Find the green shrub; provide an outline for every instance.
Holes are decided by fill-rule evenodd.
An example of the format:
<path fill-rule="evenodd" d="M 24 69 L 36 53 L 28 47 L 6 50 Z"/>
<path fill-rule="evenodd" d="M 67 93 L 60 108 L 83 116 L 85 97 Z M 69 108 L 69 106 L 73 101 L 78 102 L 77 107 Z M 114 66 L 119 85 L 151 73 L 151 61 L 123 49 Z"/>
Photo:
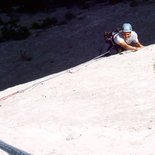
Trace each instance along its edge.
<path fill-rule="evenodd" d="M 39 11 L 47 11 L 51 8 L 50 7 L 52 8 L 54 6 L 50 5 L 53 3 L 49 1 L 51 0 L 36 0 L 38 1 L 34 0 L 23 0 L 18 3 L 20 5 L 18 5 L 19 7 L 17 11 L 23 13 L 35 13 Z"/>
<path fill-rule="evenodd" d="M 76 17 L 73 13 L 69 12 L 68 11 L 65 15 L 65 17 L 67 20 L 71 20 Z"/>
<path fill-rule="evenodd" d="M 15 17 L 13 17 L 8 21 L 8 25 L 9 24 L 16 26 L 19 21 L 19 19 Z"/>
<path fill-rule="evenodd" d="M 2 35 L 1 39 L 4 41 L 11 40 L 22 40 L 27 38 L 30 34 L 30 33 L 27 27 L 16 25 L 18 26 L 6 25 L 3 27 L 2 27 L 1 31 Z"/>
<path fill-rule="evenodd" d="M 45 19 L 40 23 L 35 22 L 33 23 L 32 24 L 31 28 L 34 29 L 41 29 L 48 28 L 52 26 L 55 26 L 58 22 L 56 18 L 54 17 L 52 18 L 48 17 Z"/>
<path fill-rule="evenodd" d="M 43 28 L 47 28 L 51 26 L 55 26 L 57 23 L 57 19 L 55 17 L 51 18 L 47 17 L 47 18 L 43 20 L 42 26 Z"/>
<path fill-rule="evenodd" d="M 34 22 L 33 24 L 32 22 L 31 28 L 34 29 L 41 29 L 42 27 L 41 23 Z"/>

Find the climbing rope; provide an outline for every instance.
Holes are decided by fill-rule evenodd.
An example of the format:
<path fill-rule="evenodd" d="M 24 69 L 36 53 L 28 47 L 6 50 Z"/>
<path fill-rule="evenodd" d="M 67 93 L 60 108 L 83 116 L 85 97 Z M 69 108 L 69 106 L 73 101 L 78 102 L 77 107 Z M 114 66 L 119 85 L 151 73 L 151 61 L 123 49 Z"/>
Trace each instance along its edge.
<path fill-rule="evenodd" d="M 39 85 L 40 84 L 44 83 L 46 81 L 50 80 L 59 76 L 65 73 L 71 73 L 71 74 L 76 72 L 80 70 L 81 70 L 82 67 L 85 67 L 91 64 L 101 58 L 105 56 L 108 52 L 101 54 L 90 60 L 88 64 L 88 62 L 86 62 L 81 65 L 79 65 L 78 69 L 76 66 L 76 69 L 72 68 L 74 69 L 69 69 L 58 74 L 47 79 L 43 80 L 28 87 L 27 87 L 24 89 L 19 90 L 5 96 L 1 97 L 0 96 L 0 101 L 6 100 L 7 99 L 18 94 L 23 93 L 28 90 Z"/>

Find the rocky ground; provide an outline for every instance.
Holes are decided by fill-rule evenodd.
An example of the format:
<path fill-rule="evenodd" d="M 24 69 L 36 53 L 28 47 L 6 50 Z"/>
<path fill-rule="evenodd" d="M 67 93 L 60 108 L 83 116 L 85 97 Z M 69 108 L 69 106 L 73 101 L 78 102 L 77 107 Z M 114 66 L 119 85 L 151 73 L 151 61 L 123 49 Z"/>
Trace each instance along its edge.
<path fill-rule="evenodd" d="M 34 155 L 138 155 L 154 155 L 155 152 L 153 148 L 155 141 L 154 123 L 155 119 L 154 114 L 155 106 L 154 108 L 155 97 L 154 93 L 155 87 L 155 75 L 154 30 L 154 3 L 151 5 L 142 5 L 132 9 L 128 4 L 120 4 L 112 6 L 97 5 L 87 10 L 74 9 L 75 13 L 80 19 L 76 18 L 64 25 L 54 27 L 44 30 L 33 31 L 33 35 L 27 39 L 22 41 L 16 41 L 4 42 L 0 44 L 1 55 L 0 60 L 1 65 L 0 70 L 0 85 L 1 89 L 0 98 L 0 139 L 5 142 L 11 145 Z M 103 31 L 112 29 L 126 21 L 130 22 L 139 35 L 139 39 L 147 47 L 137 52 L 128 51 L 121 55 L 118 54 L 98 59 L 94 59 L 99 53 L 101 49 L 107 49 L 103 39 Z M 20 54 L 20 50 L 25 51 L 28 56 L 32 58 L 30 61 L 23 60 Z M 61 8 L 57 13 L 63 11 L 67 8 Z M 28 19 L 28 14 L 22 19 Z"/>
<path fill-rule="evenodd" d="M 27 82 L 56 73 L 75 66 L 92 59 L 98 55 L 102 50 L 103 52 L 106 50 L 107 46 L 104 41 L 103 36 L 104 31 L 109 31 L 114 30 L 117 26 L 121 26 L 125 22 L 129 22 L 133 25 L 133 29 L 139 34 L 139 40 L 145 45 L 149 45 L 154 43 L 155 37 L 153 33 L 155 31 L 154 22 L 155 24 L 154 15 L 155 17 L 154 7 L 155 3 L 150 4 L 140 5 L 136 7 L 130 7 L 128 3 L 120 4 L 111 6 L 103 4 L 97 5 L 88 9 L 69 8 L 62 8 L 58 9 L 54 12 L 48 13 L 41 13 L 28 15 L 24 14 L 15 16 L 19 18 L 22 25 L 29 27 L 32 34 L 28 39 L 19 41 L 14 41 L 4 42 L 0 43 L 0 50 L 1 54 L 0 61 L 0 90 L 4 90 L 10 87 Z M 61 25 L 57 25 L 53 27 L 46 29 L 40 29 L 36 30 L 30 29 L 32 23 L 40 21 L 48 17 L 55 17 L 59 22 L 66 21 L 68 24 Z M 65 17 L 66 13 L 71 13 L 76 17 L 69 21 Z M 21 52 L 25 54 L 27 59 L 23 59 Z"/>

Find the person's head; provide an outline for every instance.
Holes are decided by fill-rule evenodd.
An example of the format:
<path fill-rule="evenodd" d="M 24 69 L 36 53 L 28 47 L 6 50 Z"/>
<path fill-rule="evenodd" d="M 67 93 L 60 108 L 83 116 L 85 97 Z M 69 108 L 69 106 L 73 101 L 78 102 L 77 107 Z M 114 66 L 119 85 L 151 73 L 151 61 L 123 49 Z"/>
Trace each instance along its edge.
<path fill-rule="evenodd" d="M 127 39 L 131 36 L 132 28 L 131 24 L 127 23 L 124 23 L 122 27 L 122 34 L 125 39 Z"/>

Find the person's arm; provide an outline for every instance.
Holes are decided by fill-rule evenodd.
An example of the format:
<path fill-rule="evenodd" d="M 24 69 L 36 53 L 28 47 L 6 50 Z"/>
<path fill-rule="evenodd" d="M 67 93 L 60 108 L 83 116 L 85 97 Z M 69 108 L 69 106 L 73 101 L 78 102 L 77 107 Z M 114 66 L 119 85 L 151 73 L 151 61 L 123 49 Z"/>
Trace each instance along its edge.
<path fill-rule="evenodd" d="M 120 46 L 127 50 L 132 50 L 136 51 L 140 49 L 140 47 L 138 47 L 132 46 L 126 43 L 126 42 L 122 42 L 118 44 Z"/>
<path fill-rule="evenodd" d="M 139 42 L 138 42 L 134 44 L 136 45 L 134 46 L 142 48 L 145 47 Z"/>
<path fill-rule="evenodd" d="M 144 46 L 139 42 L 138 35 L 136 32 L 133 32 L 133 38 L 134 38 L 133 42 L 135 47 L 143 48 Z"/>

